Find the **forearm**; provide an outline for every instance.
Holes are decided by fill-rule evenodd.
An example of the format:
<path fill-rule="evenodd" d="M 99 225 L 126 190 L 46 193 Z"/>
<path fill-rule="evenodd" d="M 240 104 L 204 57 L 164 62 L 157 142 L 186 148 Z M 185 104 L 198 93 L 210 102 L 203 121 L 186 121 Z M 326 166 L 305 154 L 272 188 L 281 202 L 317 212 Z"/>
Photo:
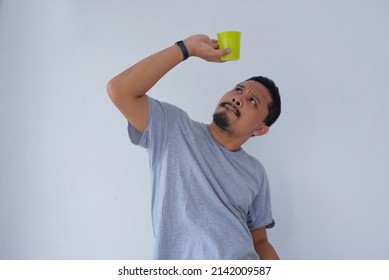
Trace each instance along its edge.
<path fill-rule="evenodd" d="M 262 242 L 255 245 L 255 249 L 261 260 L 278 260 L 280 259 L 277 253 L 273 247 L 269 242 Z"/>
<path fill-rule="evenodd" d="M 115 95 L 126 95 L 135 98 L 142 96 L 148 92 L 164 75 L 181 62 L 183 57 L 180 49 L 177 45 L 173 45 L 142 60 L 113 78 L 108 85 L 109 91 L 113 91 Z"/>
<path fill-rule="evenodd" d="M 108 91 L 112 99 L 123 99 L 143 97 L 163 76 L 183 60 L 183 54 L 178 45 L 173 45 L 142 60 L 128 69 L 118 75 L 111 80 L 108 85 Z M 219 50 L 218 47 L 217 40 L 212 40 L 206 35 L 198 34 L 200 35 L 194 35 L 185 39 L 184 42 L 190 56 L 195 56 L 203 59 L 207 61 L 217 62 L 221 62 L 220 58 L 230 52 L 230 49 Z"/>

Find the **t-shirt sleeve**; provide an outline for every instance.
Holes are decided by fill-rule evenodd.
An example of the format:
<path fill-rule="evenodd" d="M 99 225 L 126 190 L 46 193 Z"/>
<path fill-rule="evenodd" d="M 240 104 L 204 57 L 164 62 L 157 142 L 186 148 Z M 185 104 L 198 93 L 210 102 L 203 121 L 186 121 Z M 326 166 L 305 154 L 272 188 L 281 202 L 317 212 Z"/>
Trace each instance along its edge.
<path fill-rule="evenodd" d="M 248 214 L 247 221 L 248 226 L 250 230 L 264 227 L 268 228 L 272 228 L 275 224 L 275 222 L 272 216 L 271 207 L 271 200 L 270 193 L 269 184 L 265 169 L 262 167 L 260 172 L 262 179 L 260 181 L 260 185 L 259 190 L 252 204 L 252 206 Z"/>
<path fill-rule="evenodd" d="M 163 125 L 162 121 L 164 120 L 163 115 L 164 115 L 161 109 L 158 105 L 158 101 L 157 101 L 152 98 L 148 96 L 147 95 L 148 101 L 148 124 L 146 130 L 142 133 L 134 127 L 129 123 L 128 124 L 128 134 L 130 139 L 132 143 L 141 147 L 148 149 L 150 144 L 150 131 L 152 131 L 156 125 L 154 120 L 156 115 L 159 115 L 161 120 L 160 127 L 164 126 Z"/>
<path fill-rule="evenodd" d="M 152 166 L 156 164 L 162 157 L 169 139 L 171 128 L 175 125 L 177 125 L 177 120 L 181 119 L 185 116 L 187 116 L 185 112 L 170 103 L 161 102 L 148 96 L 147 95 L 149 108 L 148 113 L 148 125 L 146 129 L 143 133 L 139 131 L 129 123 L 128 126 L 128 134 L 132 143 L 148 150 L 150 155 L 150 165 Z"/>

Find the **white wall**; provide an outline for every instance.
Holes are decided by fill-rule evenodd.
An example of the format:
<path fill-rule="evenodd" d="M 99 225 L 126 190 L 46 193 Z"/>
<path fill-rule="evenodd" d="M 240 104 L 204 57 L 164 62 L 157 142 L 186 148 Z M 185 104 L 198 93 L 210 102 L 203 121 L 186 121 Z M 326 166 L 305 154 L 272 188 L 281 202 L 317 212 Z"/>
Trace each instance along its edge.
<path fill-rule="evenodd" d="M 214 37 L 217 31 L 232 29 L 242 30 L 242 52 L 240 61 L 214 65 L 194 58 L 180 65 L 166 76 L 149 94 L 182 107 L 196 120 L 209 122 L 215 105 L 221 95 L 237 83 L 254 75 L 265 75 L 274 79 L 281 89 L 283 108 L 282 116 L 267 136 L 250 140 L 244 147 L 265 164 L 271 182 L 273 210 L 277 225 L 268 235 L 283 259 L 385 259 L 389 257 L 388 191 L 389 141 L 388 125 L 389 21 L 389 2 L 383 0 L 269 1 L 259 0 L 241 1 L 237 8 L 228 0 L 219 1 L 198 0 L 191 4 L 180 1 L 152 1 L 0 0 L 0 228 L 0 259 L 151 259 L 153 241 L 150 217 L 148 158 L 145 151 L 130 144 L 127 138 L 125 120 L 109 101 L 105 88 L 109 79 L 142 58 L 194 33 L 205 33 Z"/>

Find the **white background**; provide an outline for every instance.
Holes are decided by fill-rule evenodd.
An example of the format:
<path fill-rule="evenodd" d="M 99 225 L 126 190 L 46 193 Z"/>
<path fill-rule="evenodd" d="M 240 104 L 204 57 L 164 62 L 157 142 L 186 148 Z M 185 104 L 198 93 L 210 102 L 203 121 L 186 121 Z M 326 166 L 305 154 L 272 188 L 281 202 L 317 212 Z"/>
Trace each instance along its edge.
<path fill-rule="evenodd" d="M 215 38 L 218 31 L 238 30 L 242 32 L 241 60 L 215 65 L 193 57 L 170 72 L 150 93 L 154 97 L 176 104 L 188 112 L 193 119 L 209 123 L 215 106 L 220 97 L 237 83 L 254 75 L 265 75 L 275 80 L 281 91 L 283 106 L 282 114 L 267 136 L 250 139 L 244 147 L 265 165 L 271 184 L 273 211 L 277 224 L 269 233 L 269 237 L 282 259 L 389 259 L 389 207 L 387 203 L 389 195 L 388 107 L 389 39 L 389 2 L 382 0 L 312 1 L 308 0 L 196 1 L 152 1 L 0 0 L 0 259 L 152 259 L 153 239 L 150 212 L 150 185 L 147 152 L 130 144 L 127 137 L 126 122 L 105 94 L 108 80 L 139 60 L 192 34 L 203 32 Z"/>

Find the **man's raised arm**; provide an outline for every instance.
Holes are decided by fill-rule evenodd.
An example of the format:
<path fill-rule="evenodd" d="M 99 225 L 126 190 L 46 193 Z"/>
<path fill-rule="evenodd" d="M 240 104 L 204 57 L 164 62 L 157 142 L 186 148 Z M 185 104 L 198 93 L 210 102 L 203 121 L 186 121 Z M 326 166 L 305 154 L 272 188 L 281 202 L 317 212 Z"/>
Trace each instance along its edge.
<path fill-rule="evenodd" d="M 142 60 L 110 80 L 107 87 L 108 94 L 114 104 L 132 125 L 137 129 L 142 132 L 147 128 L 148 120 L 148 102 L 145 94 L 168 72 L 183 60 L 183 52 L 179 46 L 175 44 Z M 196 56 L 207 61 L 216 62 L 221 62 L 220 57 L 229 53 L 229 49 L 219 50 L 217 40 L 211 40 L 207 35 L 195 35 L 188 38 L 183 41 L 189 56 Z"/>

